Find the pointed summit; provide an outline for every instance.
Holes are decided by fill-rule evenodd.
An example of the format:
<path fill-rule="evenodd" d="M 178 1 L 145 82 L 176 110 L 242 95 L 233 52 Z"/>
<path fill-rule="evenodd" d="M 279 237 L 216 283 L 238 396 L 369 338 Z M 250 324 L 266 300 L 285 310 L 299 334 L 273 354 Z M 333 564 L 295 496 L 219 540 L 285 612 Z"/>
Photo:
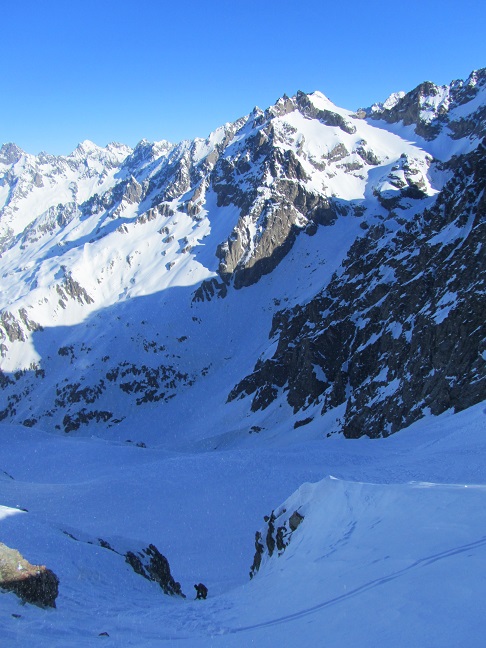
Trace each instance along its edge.
<path fill-rule="evenodd" d="M 83 156 L 89 155 L 91 153 L 99 151 L 101 147 L 97 146 L 95 143 L 90 140 L 86 139 L 79 143 L 75 150 L 74 149 L 73 154 L 79 154 Z"/>
<path fill-rule="evenodd" d="M 0 149 L 0 163 L 8 165 L 13 165 L 17 163 L 21 158 L 24 154 L 24 151 L 18 147 L 15 143 L 4 143 Z"/>

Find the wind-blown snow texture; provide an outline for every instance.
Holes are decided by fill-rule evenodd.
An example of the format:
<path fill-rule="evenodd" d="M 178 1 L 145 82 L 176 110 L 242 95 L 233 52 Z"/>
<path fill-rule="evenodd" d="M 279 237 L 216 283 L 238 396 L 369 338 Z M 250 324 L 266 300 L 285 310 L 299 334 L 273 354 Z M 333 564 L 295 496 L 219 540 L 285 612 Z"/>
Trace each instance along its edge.
<path fill-rule="evenodd" d="M 486 164 L 485 130 L 486 70 L 442 88 L 428 82 L 356 113 L 337 107 L 319 92 L 282 98 L 265 112 L 259 109 L 203 139 L 177 144 L 141 141 L 134 150 L 118 143 L 101 148 L 86 140 L 68 157 L 30 156 L 11 143 L 0 148 L 0 380 L 2 541 L 20 550 L 31 563 L 45 564 L 61 578 L 57 612 L 22 608 L 20 619 L 7 615 L 5 630 L 11 645 L 27 645 L 39 630 L 48 646 L 88 644 L 106 630 L 113 645 L 148 645 L 187 639 L 188 645 L 288 644 L 298 639 L 340 645 L 392 642 L 398 645 L 450 645 L 478 645 L 481 634 L 479 563 L 483 559 L 483 436 L 486 385 L 484 233 Z M 172 574 L 191 598 L 194 582 L 204 581 L 211 590 L 207 603 L 169 598 L 125 564 L 126 552 L 141 552 L 153 543 L 169 560 Z M 258 528 L 265 539 L 263 516 L 273 513 L 288 546 L 269 557 L 264 543 L 260 571 L 248 582 Z M 386 441 L 346 443 L 341 437 L 389 437 Z M 290 534 L 288 517 L 298 510 L 305 518 Z M 0 603 L 13 613 L 18 603 L 9 593 Z M 473 565 L 463 584 L 465 558 Z"/>

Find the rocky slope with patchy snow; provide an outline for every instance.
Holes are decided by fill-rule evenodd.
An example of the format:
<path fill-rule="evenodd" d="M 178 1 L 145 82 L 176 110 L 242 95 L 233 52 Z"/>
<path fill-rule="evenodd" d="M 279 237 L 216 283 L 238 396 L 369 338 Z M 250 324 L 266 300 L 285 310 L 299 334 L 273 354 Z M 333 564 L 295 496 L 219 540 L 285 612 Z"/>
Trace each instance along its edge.
<path fill-rule="evenodd" d="M 371 228 L 353 244 L 341 269 L 321 293 L 304 305 L 276 313 L 270 336 L 278 342 L 272 358 L 258 362 L 253 372 L 230 393 L 230 399 L 252 394 L 252 409 L 266 408 L 278 398 L 279 389 L 286 389 L 288 402 L 298 411 L 310 408 L 314 417 L 317 404 L 322 408 L 321 414 L 346 401 L 342 430 L 349 437 L 387 435 L 406 426 L 423 415 L 425 408 L 436 415 L 452 407 L 458 411 L 482 400 L 486 387 L 484 300 L 485 282 L 486 148 L 483 141 L 475 151 L 464 156 L 432 207 L 417 215 L 400 228 L 386 222 Z"/>
<path fill-rule="evenodd" d="M 88 430 L 128 436 L 136 421 L 166 421 L 158 436 L 195 424 L 203 435 L 216 426 L 218 433 L 260 432 L 288 419 L 296 429 L 332 412 L 339 421 L 322 432 L 339 429 L 349 436 L 386 436 L 425 414 L 468 407 L 485 397 L 484 320 L 484 213 L 486 71 L 478 70 L 466 81 L 440 87 L 427 83 L 356 114 L 336 106 L 320 93 L 300 93 L 218 129 L 207 138 L 176 144 L 140 142 L 134 150 L 115 143 L 102 148 L 85 141 L 70 156 L 28 155 L 11 143 L 0 148 L 0 270 L 2 277 L 0 328 L 0 419 L 70 432 Z"/>

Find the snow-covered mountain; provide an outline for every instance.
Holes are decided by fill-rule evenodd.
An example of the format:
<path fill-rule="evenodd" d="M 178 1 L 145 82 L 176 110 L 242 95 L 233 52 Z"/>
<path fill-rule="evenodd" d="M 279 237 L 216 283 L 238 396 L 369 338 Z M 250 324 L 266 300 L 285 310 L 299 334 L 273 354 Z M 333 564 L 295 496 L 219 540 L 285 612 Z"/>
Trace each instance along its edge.
<path fill-rule="evenodd" d="M 211 411 L 210 425 L 223 431 L 267 429 L 284 420 L 298 425 L 339 410 L 340 427 L 347 436 L 386 436 L 423 415 L 467 407 L 485 397 L 484 336 L 484 142 L 486 72 L 475 71 L 468 80 L 441 87 L 428 83 L 357 114 L 337 107 L 320 93 L 284 97 L 266 111 L 259 110 L 212 133 L 207 139 L 177 144 L 141 142 L 134 150 L 115 143 L 102 149 L 86 140 L 69 157 L 30 156 L 9 143 L 0 152 L 2 270 L 1 325 L 3 420 L 70 431 L 108 428 L 121 435 L 137 420 L 167 415 L 173 430 L 185 410 L 184 426 L 200 425 L 202 411 Z"/>
<path fill-rule="evenodd" d="M 333 645 L 419 644 L 409 622 L 426 631 L 418 603 L 380 616 L 380 626 L 367 643 L 358 639 L 374 606 L 372 591 L 382 591 L 381 604 L 409 597 L 425 568 L 432 584 L 423 591 L 424 603 L 444 587 L 445 573 L 432 565 L 459 554 L 452 567 L 459 573 L 465 553 L 484 559 L 479 512 L 484 499 L 483 437 L 486 390 L 485 305 L 486 72 L 485 68 L 443 87 L 428 82 L 366 109 L 351 111 L 336 106 L 320 92 L 281 97 L 274 105 L 222 126 L 204 140 L 99 146 L 85 140 L 70 156 L 29 155 L 10 143 L 0 148 L 0 432 L 5 453 L 0 465 L 2 542 L 19 548 L 29 560 L 50 566 L 60 577 L 60 601 L 52 633 L 44 611 L 27 612 L 45 627 L 45 645 L 70 645 L 61 627 L 76 627 L 73 645 L 83 636 L 82 614 L 95 614 L 83 639 L 88 646 L 101 615 L 121 631 L 115 645 L 153 645 L 187 638 L 188 645 L 208 645 L 221 634 L 221 645 L 243 645 L 241 633 L 263 646 L 285 641 L 286 628 L 314 643 L 321 624 L 328 608 L 340 607 L 342 614 L 328 620 Z M 160 594 L 152 566 L 164 564 L 158 550 L 168 557 L 174 578 L 163 591 L 192 593 L 193 582 L 203 580 L 217 597 L 204 612 L 183 600 L 165 602 L 166 631 L 149 609 Z M 468 613 L 456 627 L 456 638 L 467 621 L 473 629 L 471 647 L 481 634 L 471 601 L 479 596 L 480 582 L 472 578 L 457 599 Z M 31 635 L 17 618 L 5 627 L 12 645 L 28 645 Z M 418 529 L 416 551 L 407 553 L 411 540 L 393 535 L 411 523 Z M 356 598 L 363 606 L 354 630 L 342 628 Z M 384 437 L 377 441 L 346 442 L 343 437 Z M 254 610 L 252 600 L 275 602 Z M 143 640 L 129 639 L 142 626 Z M 13 593 L 0 599 L 8 609 Z M 438 620 L 448 617 L 435 605 Z"/>

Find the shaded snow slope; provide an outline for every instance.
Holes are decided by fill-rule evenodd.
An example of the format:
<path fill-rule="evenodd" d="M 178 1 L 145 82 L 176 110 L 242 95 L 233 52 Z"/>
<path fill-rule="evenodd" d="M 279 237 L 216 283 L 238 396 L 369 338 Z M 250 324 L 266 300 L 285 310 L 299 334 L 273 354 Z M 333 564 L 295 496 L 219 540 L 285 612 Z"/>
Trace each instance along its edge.
<path fill-rule="evenodd" d="M 332 646 L 416 645 L 480 647 L 485 631 L 481 607 L 486 540 L 484 533 L 486 488 L 484 423 L 486 402 L 460 414 L 425 419 L 387 439 L 347 441 L 340 439 L 268 444 L 259 436 L 256 448 L 183 453 L 53 435 L 6 425 L 0 426 L 2 438 L 0 526 L 4 543 L 17 547 L 32 562 L 45 563 L 61 577 L 57 610 L 48 611 L 20 604 L 13 594 L 0 594 L 2 639 L 9 646 L 96 646 L 103 631 L 107 645 L 146 646 L 182 644 L 190 646 L 293 645 L 297 640 L 319 646 L 323 638 Z M 174 575 L 189 599 L 165 597 L 158 586 L 133 573 L 120 555 L 99 545 L 100 538 L 114 546 L 139 547 L 152 541 L 168 558 Z M 254 532 L 262 527 L 264 514 L 298 510 L 304 517 L 284 553 L 265 560 L 258 574 L 250 582 L 248 574 L 254 551 Z M 207 601 L 193 601 L 193 584 L 202 580 L 210 589 Z"/>

